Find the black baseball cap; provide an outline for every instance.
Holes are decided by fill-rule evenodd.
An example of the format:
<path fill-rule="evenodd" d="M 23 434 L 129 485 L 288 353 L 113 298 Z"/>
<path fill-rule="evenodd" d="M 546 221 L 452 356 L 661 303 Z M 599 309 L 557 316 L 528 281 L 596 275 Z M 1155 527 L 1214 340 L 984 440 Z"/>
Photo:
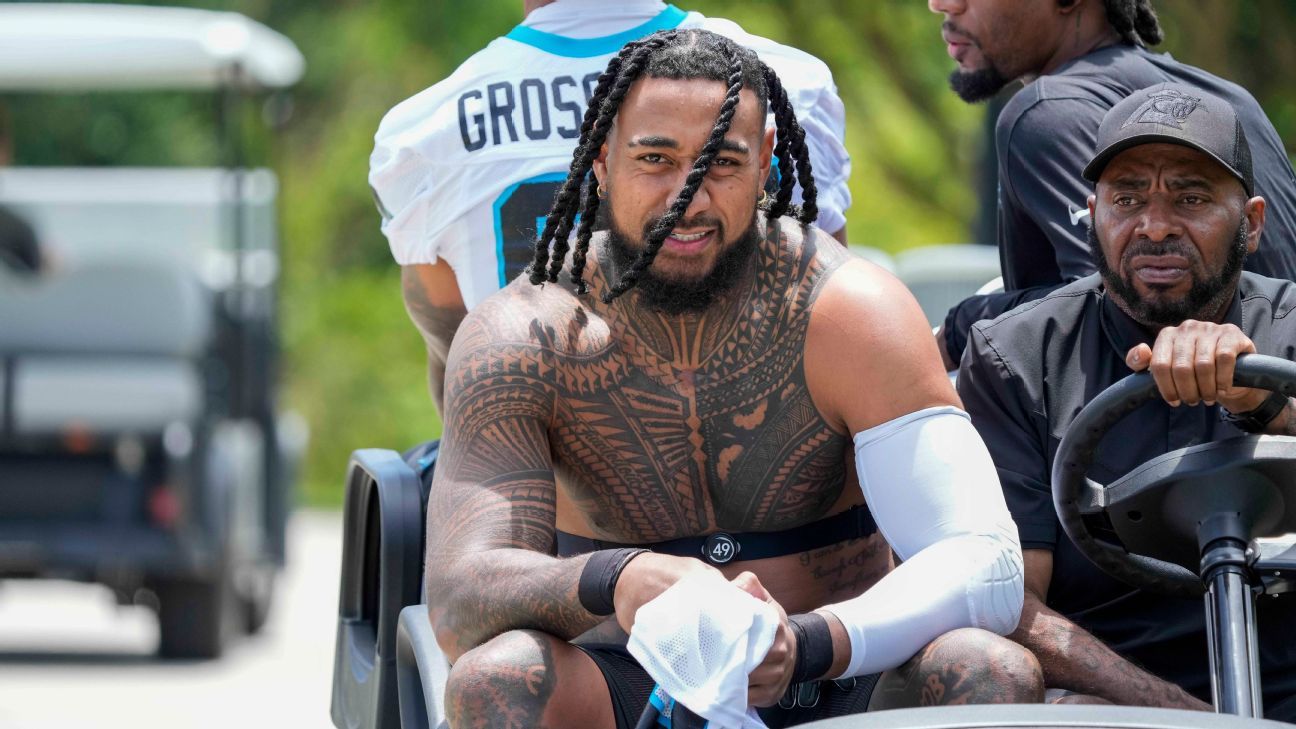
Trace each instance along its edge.
<path fill-rule="evenodd" d="M 1252 163 L 1249 146 L 1236 111 L 1224 100 L 1191 86 L 1175 83 L 1163 83 L 1136 91 L 1109 110 L 1101 122 L 1097 137 L 1097 153 L 1083 170 L 1083 178 L 1096 183 L 1107 164 L 1122 151 L 1139 145 L 1158 142 L 1176 144 L 1196 149 L 1217 161 L 1242 183 L 1248 196 L 1254 195 Z"/>

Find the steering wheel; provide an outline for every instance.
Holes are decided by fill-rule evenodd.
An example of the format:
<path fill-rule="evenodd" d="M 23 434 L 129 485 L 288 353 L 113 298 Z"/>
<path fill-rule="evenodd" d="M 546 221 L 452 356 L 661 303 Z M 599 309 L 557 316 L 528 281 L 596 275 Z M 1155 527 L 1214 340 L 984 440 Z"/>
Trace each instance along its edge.
<path fill-rule="evenodd" d="M 1284 499 L 1274 482 L 1284 482 L 1296 468 L 1296 439 L 1258 436 L 1231 439 L 1183 449 L 1159 456 L 1137 467 L 1109 487 L 1086 478 L 1100 440 L 1117 422 L 1146 402 L 1160 397 L 1153 376 L 1145 372 L 1130 375 L 1102 392 L 1081 410 L 1066 432 L 1057 450 L 1052 471 L 1054 506 L 1063 529 L 1082 554 L 1109 575 L 1132 586 L 1171 596 L 1199 597 L 1205 590 L 1198 572 L 1188 568 L 1200 555 L 1192 529 L 1192 517 L 1208 506 L 1217 511 L 1224 505 L 1232 508 L 1229 498 L 1250 499 L 1252 513 L 1266 531 L 1289 524 L 1296 515 L 1296 499 Z M 1296 396 L 1296 363 L 1272 356 L 1249 354 L 1238 357 L 1233 383 Z M 1115 544 L 1094 536 L 1090 524 L 1105 519 L 1124 543 L 1140 542 L 1145 551 L 1158 551 L 1164 558 L 1174 547 L 1182 557 L 1186 544 L 1192 547 L 1191 558 L 1169 561 L 1127 551 L 1126 544 Z M 1154 540 L 1127 538 L 1153 523 L 1177 533 L 1172 540 L 1159 533 Z M 1222 474 L 1233 477 L 1245 471 L 1243 488 L 1238 490 L 1217 488 Z M 1195 490 L 1167 496 L 1169 489 L 1186 483 Z M 1162 506 L 1168 507 L 1179 514 L 1161 515 Z"/>

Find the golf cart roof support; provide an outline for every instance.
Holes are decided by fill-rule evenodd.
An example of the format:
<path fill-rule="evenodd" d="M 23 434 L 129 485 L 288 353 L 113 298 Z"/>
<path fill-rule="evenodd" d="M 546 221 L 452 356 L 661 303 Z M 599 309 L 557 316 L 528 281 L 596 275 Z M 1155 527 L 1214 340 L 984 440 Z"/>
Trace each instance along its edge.
<path fill-rule="evenodd" d="M 96 4 L 0 3 L 0 91 L 73 91 L 162 89 L 201 90 L 233 85 L 246 90 L 287 88 L 300 79 L 305 67 L 304 58 L 290 39 L 237 13 L 184 8 Z"/>

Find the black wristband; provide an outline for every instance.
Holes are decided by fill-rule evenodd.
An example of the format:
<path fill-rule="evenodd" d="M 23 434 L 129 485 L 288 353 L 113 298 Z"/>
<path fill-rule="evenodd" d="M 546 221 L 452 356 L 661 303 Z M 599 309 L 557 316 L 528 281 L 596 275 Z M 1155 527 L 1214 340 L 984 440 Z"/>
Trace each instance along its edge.
<path fill-rule="evenodd" d="M 650 550 L 631 548 L 619 548 L 592 552 L 579 578 L 578 589 L 578 597 L 583 607 L 592 614 L 600 616 L 612 615 L 615 611 L 613 595 L 618 578 L 625 567 L 634 557 Z"/>
<path fill-rule="evenodd" d="M 1288 403 L 1288 397 L 1280 392 L 1274 391 L 1255 409 L 1241 413 L 1231 413 L 1225 409 L 1221 409 L 1221 419 L 1232 424 L 1242 431 L 1253 434 L 1263 433 L 1267 427 L 1286 407 Z"/>
<path fill-rule="evenodd" d="M 789 616 L 788 621 L 796 640 L 796 658 L 791 681 L 797 683 L 821 679 L 830 670 L 833 660 L 833 646 L 829 624 L 825 618 L 815 613 L 807 613 Z"/>

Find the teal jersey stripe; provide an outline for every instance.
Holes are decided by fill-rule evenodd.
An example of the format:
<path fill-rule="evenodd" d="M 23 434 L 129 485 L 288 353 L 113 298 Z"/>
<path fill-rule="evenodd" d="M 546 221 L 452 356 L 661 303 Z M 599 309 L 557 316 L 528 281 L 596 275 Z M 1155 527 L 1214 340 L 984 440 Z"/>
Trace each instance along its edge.
<path fill-rule="evenodd" d="M 544 32 L 522 25 L 517 26 L 504 37 L 530 45 L 553 55 L 577 58 L 593 57 L 615 53 L 628 42 L 639 39 L 658 31 L 677 28 L 687 16 L 686 12 L 672 5 L 668 5 L 665 10 L 645 23 L 617 34 L 599 37 L 577 39 Z"/>
<path fill-rule="evenodd" d="M 496 241 L 498 278 L 500 289 L 507 285 L 511 276 L 517 275 L 530 260 L 536 239 L 543 230 L 548 211 L 547 205 L 536 209 L 513 210 L 506 214 L 505 207 L 520 187 L 547 183 L 553 186 L 553 191 L 546 194 L 546 199 L 551 199 L 567 176 L 565 171 L 541 174 L 518 182 L 505 189 L 493 203 L 494 229 Z M 509 270 L 510 257 L 516 263 L 515 270 Z M 510 238 L 506 242 L 506 232 Z"/>

